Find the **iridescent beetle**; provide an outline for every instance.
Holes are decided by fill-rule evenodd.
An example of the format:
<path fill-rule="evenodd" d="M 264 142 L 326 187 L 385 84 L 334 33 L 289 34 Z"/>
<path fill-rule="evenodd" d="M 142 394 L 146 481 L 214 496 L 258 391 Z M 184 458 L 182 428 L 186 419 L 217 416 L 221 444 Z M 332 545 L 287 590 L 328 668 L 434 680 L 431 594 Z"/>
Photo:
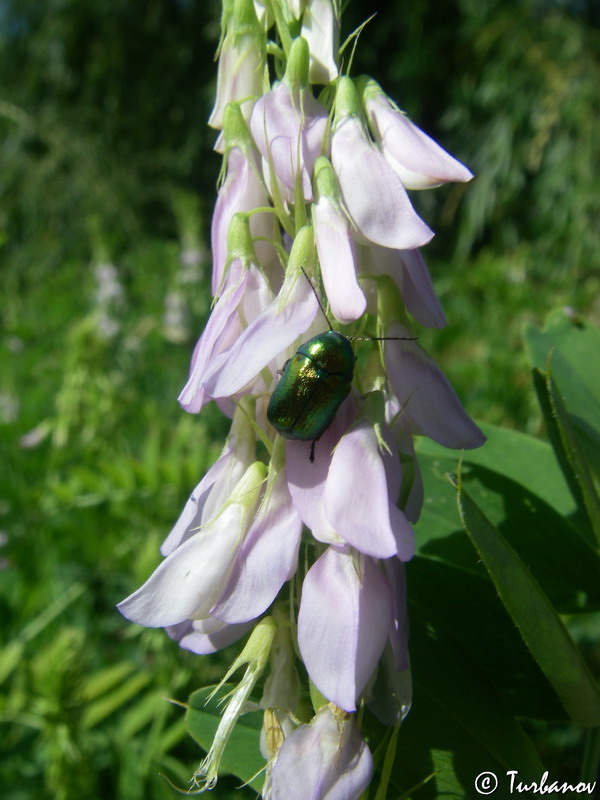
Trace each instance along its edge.
<path fill-rule="evenodd" d="M 293 356 L 285 362 L 278 382 L 271 396 L 267 411 L 267 419 L 282 437 L 292 440 L 311 441 L 310 462 L 314 461 L 314 451 L 316 442 L 331 424 L 341 404 L 350 392 L 356 359 L 350 341 L 413 340 L 417 337 L 348 337 L 333 329 L 310 279 L 306 275 L 329 327 L 327 332 L 316 335 L 301 345 Z"/>

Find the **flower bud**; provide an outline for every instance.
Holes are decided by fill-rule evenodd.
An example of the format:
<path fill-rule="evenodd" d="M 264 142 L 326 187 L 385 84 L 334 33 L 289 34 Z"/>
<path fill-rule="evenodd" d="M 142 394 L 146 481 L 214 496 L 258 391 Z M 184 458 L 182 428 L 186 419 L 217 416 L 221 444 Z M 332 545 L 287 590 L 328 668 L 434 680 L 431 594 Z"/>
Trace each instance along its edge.
<path fill-rule="evenodd" d="M 257 624 L 242 652 L 234 662 L 213 694 L 213 696 L 235 671 L 244 664 L 248 664 L 247 670 L 237 687 L 229 693 L 227 705 L 218 727 L 209 752 L 194 776 L 195 783 L 205 789 L 212 789 L 216 783 L 220 764 L 225 747 L 249 697 L 251 692 L 266 666 L 276 629 L 275 623 L 270 617 L 266 617 Z"/>
<path fill-rule="evenodd" d="M 224 15 L 227 28 L 220 50 L 217 83 L 217 98 L 208 123 L 212 128 L 221 129 L 223 125 L 223 112 L 228 103 L 240 100 L 246 119 L 250 115 L 253 105 L 252 100 L 261 94 L 266 56 L 266 44 L 264 32 L 257 18 L 253 0 L 234 0 L 233 7 L 229 14 Z"/>
<path fill-rule="evenodd" d="M 326 84 L 334 80 L 339 75 L 336 59 L 339 46 L 339 22 L 332 0 L 312 0 L 303 15 L 301 36 L 308 42 L 310 53 L 310 63 L 309 78 L 311 83 Z"/>

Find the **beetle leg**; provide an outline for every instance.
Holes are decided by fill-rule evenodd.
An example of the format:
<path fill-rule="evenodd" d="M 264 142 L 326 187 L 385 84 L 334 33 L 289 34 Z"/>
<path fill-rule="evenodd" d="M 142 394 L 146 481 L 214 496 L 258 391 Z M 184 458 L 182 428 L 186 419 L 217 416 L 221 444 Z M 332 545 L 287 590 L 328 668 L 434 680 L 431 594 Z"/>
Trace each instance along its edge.
<path fill-rule="evenodd" d="M 291 360 L 292 359 L 287 359 L 282 368 L 277 370 L 277 375 L 282 376 L 289 364 Z"/>
<path fill-rule="evenodd" d="M 315 448 L 316 444 L 322 436 L 323 432 L 320 435 L 312 441 L 311 446 L 309 458 L 309 460 L 312 464 L 314 462 L 315 454 Z"/>

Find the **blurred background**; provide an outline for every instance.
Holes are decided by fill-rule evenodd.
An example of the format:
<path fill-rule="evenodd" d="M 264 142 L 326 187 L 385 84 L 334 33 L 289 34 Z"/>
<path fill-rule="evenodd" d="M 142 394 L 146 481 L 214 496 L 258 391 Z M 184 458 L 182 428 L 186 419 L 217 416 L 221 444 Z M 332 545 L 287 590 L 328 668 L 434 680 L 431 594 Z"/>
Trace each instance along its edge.
<path fill-rule="evenodd" d="M 184 787 L 200 755 L 185 733 L 181 709 L 161 698 L 185 700 L 191 690 L 221 677 L 223 660 L 198 658 L 179 650 L 161 631 L 145 631 L 124 621 L 113 607 L 143 581 L 159 561 L 158 549 L 193 486 L 216 457 L 229 424 L 212 405 L 195 418 L 185 414 L 175 400 L 186 379 L 191 352 L 210 307 L 208 233 L 221 159 L 211 150 L 215 135 L 206 125 L 213 97 L 220 8 L 217 0 L 0 0 L 0 475 L 0 786 L 6 800 L 37 798 L 167 798 L 174 794 L 159 772 Z M 550 309 L 567 306 L 572 314 L 599 323 L 600 5 L 596 0 L 430 0 L 355 2 L 344 11 L 343 38 L 375 11 L 358 44 L 354 72 L 369 72 L 415 121 L 477 174 L 473 183 L 412 195 L 416 207 L 438 235 L 424 251 L 450 325 L 442 331 L 418 331 L 421 341 L 444 368 L 472 416 L 537 435 L 543 431 L 522 349 L 521 328 L 527 322 L 542 323 Z M 213 796 L 229 797 L 235 782 L 224 781 Z"/>

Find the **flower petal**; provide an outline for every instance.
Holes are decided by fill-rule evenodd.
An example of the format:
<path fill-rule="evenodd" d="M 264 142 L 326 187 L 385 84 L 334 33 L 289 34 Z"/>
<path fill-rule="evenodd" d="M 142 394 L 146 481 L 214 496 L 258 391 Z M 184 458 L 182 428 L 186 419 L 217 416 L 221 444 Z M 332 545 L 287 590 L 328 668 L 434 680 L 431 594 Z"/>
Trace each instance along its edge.
<path fill-rule="evenodd" d="M 304 197 L 307 202 L 312 200 L 311 176 L 316 158 L 320 153 L 327 123 L 327 110 L 312 95 L 309 90 L 303 90 L 291 92 L 286 83 L 282 82 L 256 102 L 250 121 L 250 128 L 258 149 L 267 163 L 272 162 L 277 177 L 293 192 L 298 174 L 301 178 Z"/>
<path fill-rule="evenodd" d="M 310 723 L 301 725 L 288 735 L 280 749 L 270 779 L 270 800 L 357 800 L 370 781 L 373 769 L 372 757 L 368 747 L 361 737 L 353 716 L 345 719 L 336 718 L 330 706 L 323 706 Z"/>
<path fill-rule="evenodd" d="M 394 665 L 393 655 L 390 648 L 386 648 L 380 662 L 376 679 L 372 689 L 372 694 L 367 701 L 368 707 L 384 726 L 395 726 L 400 724 L 410 711 L 412 700 L 412 677 L 410 667 L 399 672 Z"/>
<path fill-rule="evenodd" d="M 223 42 L 218 65 L 217 88 L 217 98 L 208 123 L 212 127 L 218 129 L 222 128 L 224 109 L 229 102 L 240 101 L 246 101 L 261 94 L 262 88 L 264 65 L 263 51 L 255 35 L 248 33 L 239 36 L 235 36 L 228 33 Z M 242 102 L 241 106 L 246 120 L 252 109 L 252 102 Z"/>
<path fill-rule="evenodd" d="M 333 455 L 327 478 L 323 499 L 325 515 L 332 528 L 342 536 L 344 540 L 363 553 L 380 558 L 386 558 L 397 554 L 406 559 L 412 557 L 414 550 L 414 533 L 404 515 L 395 505 L 396 497 L 391 499 L 388 494 L 388 484 L 383 459 L 392 460 L 392 456 L 380 454 L 374 429 L 367 420 L 363 420 L 341 439 Z"/>
<path fill-rule="evenodd" d="M 233 625 L 229 625 L 213 619 L 209 618 L 198 621 L 194 620 L 190 631 L 179 640 L 180 647 L 195 653 L 203 655 L 216 652 L 228 646 L 242 637 L 252 628 L 254 621 Z"/>
<path fill-rule="evenodd" d="M 357 701 L 371 676 L 380 657 L 388 637 L 391 614 L 391 600 L 389 587 L 383 575 L 372 559 L 358 557 L 347 550 L 330 547 L 309 570 L 304 581 L 298 618 L 298 641 L 303 660 L 312 681 L 325 697 L 347 711 L 355 710 Z"/>
<path fill-rule="evenodd" d="M 402 415 L 407 419 L 414 434 L 428 436 L 446 447 L 460 449 L 469 449 L 481 446 L 485 440 L 485 436 L 468 415 L 447 379 L 435 363 L 415 341 L 389 341 L 385 347 L 385 359 L 391 385 L 402 407 Z M 395 336 L 408 336 L 407 331 L 398 324 L 390 327 L 389 334 Z"/>
<path fill-rule="evenodd" d="M 406 308 L 418 322 L 427 327 L 436 328 L 441 328 L 448 324 L 433 287 L 427 266 L 419 249 L 399 251 L 403 268 L 404 280 L 402 295 Z"/>
<path fill-rule="evenodd" d="M 266 494 L 254 521 L 239 551 L 227 584 L 218 601 L 211 610 L 212 615 L 228 623 L 238 623 L 256 618 L 271 605 L 284 582 L 290 579 L 297 567 L 298 550 L 302 528 L 302 523 L 290 497 L 284 473 L 282 471 L 275 480 L 272 492 Z"/>
<path fill-rule="evenodd" d="M 365 104 L 371 127 L 386 159 L 407 189 L 422 189 L 429 188 L 453 181 L 465 182 L 473 179 L 473 174 L 460 162 L 453 157 L 430 137 L 410 121 L 405 114 L 392 107 L 386 96 L 382 93 L 367 93 Z"/>
<path fill-rule="evenodd" d="M 382 155 L 373 145 L 356 119 L 348 115 L 337 125 L 332 138 L 332 160 L 341 188 L 344 202 L 359 232 L 370 241 L 385 247 L 409 249 L 421 246 L 430 241 L 434 234 L 414 211 L 403 184 Z"/>
<path fill-rule="evenodd" d="M 215 483 L 225 472 L 229 464 L 234 449 L 231 443 L 225 451 L 207 472 L 192 493 L 173 528 L 163 543 L 160 551 L 163 556 L 167 556 L 200 527 L 202 511 L 208 494 Z"/>
<path fill-rule="evenodd" d="M 366 300 L 358 282 L 356 272 L 356 256 L 354 244 L 346 220 L 341 213 L 326 196 L 322 195 L 313 207 L 313 220 L 315 231 L 315 238 L 325 290 L 333 314 L 341 323 L 348 323 L 357 319 L 365 312 Z"/>
<path fill-rule="evenodd" d="M 433 328 L 440 328 L 446 326 L 446 319 L 433 288 L 427 267 L 419 250 L 397 250 L 371 245 L 361 251 L 361 266 L 371 273 L 379 275 L 389 275 L 395 282 L 400 292 L 407 311 L 421 324 Z"/>
<path fill-rule="evenodd" d="M 223 272 L 227 259 L 227 236 L 230 222 L 235 213 L 251 211 L 256 208 L 268 206 L 268 199 L 266 190 L 259 178 L 258 168 L 255 163 L 251 163 L 239 147 L 233 147 L 228 154 L 226 178 L 219 192 L 213 215 L 211 227 L 212 273 L 212 292 L 215 296 L 223 278 Z M 251 215 L 250 225 L 253 236 L 268 235 L 271 222 L 269 213 Z"/>
<path fill-rule="evenodd" d="M 192 617 L 207 615 L 223 587 L 243 532 L 240 530 L 244 511 L 239 503 L 232 503 L 219 516 L 218 523 L 208 527 L 188 539 L 163 561 L 142 587 L 118 604 L 119 611 L 128 619 L 148 627 L 164 627 L 174 625 Z"/>
<path fill-rule="evenodd" d="M 204 378 L 207 392 L 212 397 L 228 397 L 240 391 L 276 356 L 295 341 L 298 337 L 308 329 L 319 309 L 316 298 L 309 284 L 302 275 L 287 276 L 280 293 L 259 316 L 255 318 L 241 334 L 236 342 L 212 362 Z"/>
<path fill-rule="evenodd" d="M 309 461 L 309 456 L 312 446 L 310 442 L 286 441 L 286 464 L 285 471 L 291 497 L 304 524 L 312 530 L 317 527 L 320 519 L 319 505 L 324 491 L 327 474 L 334 449 L 343 434 L 349 427 L 356 415 L 356 404 L 350 395 L 341 405 L 332 424 L 319 439 L 314 448 L 314 462 Z"/>
<path fill-rule="evenodd" d="M 239 410 L 235 413 L 229 438 L 234 444 L 233 452 L 225 469 L 213 486 L 204 504 L 200 518 L 201 525 L 205 526 L 211 523 L 217 516 L 221 509 L 230 498 L 236 487 L 254 460 L 256 443 L 254 431 L 250 422 L 246 417 L 243 410 Z"/>
<path fill-rule="evenodd" d="M 332 0 L 311 0 L 303 15 L 301 35 L 308 42 L 310 53 L 309 79 L 311 83 L 326 84 L 334 80 L 339 74 L 335 59 L 339 46 L 339 24 L 335 14 Z"/>
<path fill-rule="evenodd" d="M 384 568 L 390 585 L 392 598 L 392 613 L 390 629 L 390 641 L 395 660 L 395 669 L 401 671 L 408 669 L 410 665 L 408 651 L 408 619 L 406 589 L 406 569 L 404 565 L 399 559 L 393 558 L 384 561 Z"/>
<path fill-rule="evenodd" d="M 415 451 L 413 437 L 407 420 L 400 414 L 396 419 L 394 427 L 397 447 L 401 460 L 404 484 L 404 498 L 403 509 L 408 520 L 413 524 L 418 521 L 423 506 L 424 494 L 423 481 Z M 399 405 L 394 412 L 394 417 L 400 409 Z M 406 492 L 406 483 L 411 484 Z"/>
<path fill-rule="evenodd" d="M 219 343 L 230 327 L 239 324 L 236 311 L 246 288 L 248 272 L 241 270 L 241 265 L 238 260 L 231 262 L 229 287 L 221 296 L 215 305 L 204 330 L 194 350 L 189 378 L 178 399 L 183 408 L 191 413 L 198 413 L 207 400 L 205 385 L 205 374 L 208 367 L 215 355 L 220 352 Z"/>

